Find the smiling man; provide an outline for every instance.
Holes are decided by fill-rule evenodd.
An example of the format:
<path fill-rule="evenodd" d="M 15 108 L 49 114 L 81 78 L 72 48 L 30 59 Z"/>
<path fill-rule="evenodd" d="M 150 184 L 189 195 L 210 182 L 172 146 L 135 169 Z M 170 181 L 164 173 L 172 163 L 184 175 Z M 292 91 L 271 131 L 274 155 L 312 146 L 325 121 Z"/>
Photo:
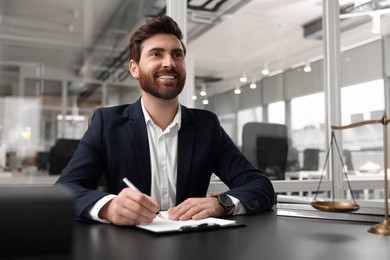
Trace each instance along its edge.
<path fill-rule="evenodd" d="M 133 104 L 98 109 L 94 114 L 90 125 L 82 139 L 73 157 L 57 181 L 57 185 L 64 185 L 72 191 L 75 199 L 74 216 L 78 219 L 87 219 L 119 225 L 133 225 L 152 222 L 158 210 L 167 210 L 171 220 L 201 219 L 212 216 L 217 217 L 229 214 L 254 214 L 271 208 L 275 202 L 275 196 L 272 184 L 263 173 L 254 168 L 251 164 L 241 153 L 220 125 L 216 115 L 206 110 L 191 109 L 179 104 L 178 96 L 185 85 L 186 74 L 185 59 L 186 49 L 182 41 L 182 33 L 174 20 L 167 16 L 160 16 L 150 20 L 132 35 L 129 45 L 129 69 L 132 76 L 139 81 L 141 89 L 141 98 Z M 224 193 L 206 197 L 211 175 L 215 173 L 230 189 Z M 106 191 L 96 190 L 97 184 L 103 174 L 106 182 Z M 122 181 L 126 177 L 131 183 L 131 189 Z"/>

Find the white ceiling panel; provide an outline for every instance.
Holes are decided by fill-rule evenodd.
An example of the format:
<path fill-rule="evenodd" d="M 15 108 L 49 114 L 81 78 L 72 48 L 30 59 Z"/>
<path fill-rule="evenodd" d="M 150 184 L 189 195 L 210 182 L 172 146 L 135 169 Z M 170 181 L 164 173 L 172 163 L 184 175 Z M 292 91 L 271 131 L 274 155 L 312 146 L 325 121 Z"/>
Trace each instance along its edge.
<path fill-rule="evenodd" d="M 113 66 L 117 70 L 127 70 L 126 59 L 123 53 L 126 49 L 128 40 L 133 30 L 148 18 L 165 12 L 166 0 L 0 0 L 0 64 L 34 63 L 60 70 L 66 70 L 66 74 L 73 74 L 98 79 L 105 79 L 101 72 Z M 262 66 L 267 62 L 271 71 L 288 68 L 300 62 L 322 55 L 322 41 L 313 37 L 304 37 L 303 25 L 322 17 L 322 0 L 214 0 L 207 8 L 217 7 L 215 11 L 198 10 L 204 0 L 189 0 L 188 17 L 188 50 L 193 53 L 195 64 L 196 84 L 207 83 L 209 87 L 217 92 L 224 88 L 231 88 L 238 83 L 238 78 L 244 71 L 250 79 L 258 79 Z M 341 38 L 343 47 L 375 36 L 370 33 L 370 22 L 344 32 Z M 389 15 L 382 15 L 383 31 L 389 31 Z M 351 3 L 351 0 L 341 0 L 340 6 Z"/>

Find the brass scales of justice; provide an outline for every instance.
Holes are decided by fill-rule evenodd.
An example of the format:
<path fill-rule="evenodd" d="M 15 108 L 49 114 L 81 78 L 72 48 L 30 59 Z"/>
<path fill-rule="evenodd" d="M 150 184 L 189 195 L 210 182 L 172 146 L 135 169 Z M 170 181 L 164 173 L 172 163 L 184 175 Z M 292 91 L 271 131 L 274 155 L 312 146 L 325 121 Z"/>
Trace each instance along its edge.
<path fill-rule="evenodd" d="M 388 189 L 387 166 L 387 125 L 389 120 L 384 112 L 382 119 L 378 120 L 371 120 L 363 121 L 343 126 L 331 126 L 332 132 L 330 145 L 327 153 L 323 169 L 317 190 L 315 197 L 311 205 L 315 208 L 322 211 L 335 212 L 352 212 L 358 210 L 360 207 L 356 202 L 354 198 L 341 155 L 334 134 L 334 130 L 340 130 L 362 126 L 368 124 L 383 124 L 383 143 L 384 165 L 384 220 L 380 222 L 369 228 L 368 232 L 375 234 L 390 235 L 390 222 L 388 219 Z M 334 178 L 332 176 L 332 201 L 316 201 L 317 196 L 328 160 L 330 151 L 333 147 L 333 143 L 335 144 L 346 180 L 350 191 L 353 202 L 335 201 L 334 196 Z M 334 172 L 332 168 L 332 175 L 334 176 Z"/>

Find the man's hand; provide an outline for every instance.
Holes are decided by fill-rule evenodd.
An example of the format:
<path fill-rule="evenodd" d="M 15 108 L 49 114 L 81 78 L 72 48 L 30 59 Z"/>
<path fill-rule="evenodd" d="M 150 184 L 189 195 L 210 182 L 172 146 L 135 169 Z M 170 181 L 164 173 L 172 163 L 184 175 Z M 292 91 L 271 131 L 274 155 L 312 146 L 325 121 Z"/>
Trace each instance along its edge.
<path fill-rule="evenodd" d="M 149 196 L 138 191 L 135 191 L 130 188 L 125 188 L 114 198 L 102 207 L 99 213 L 99 217 L 107 220 L 116 225 L 137 225 L 141 223 L 151 223 L 156 216 L 156 212 L 159 210 L 159 206 L 156 200 Z"/>
<path fill-rule="evenodd" d="M 213 197 L 207 197 L 203 198 L 190 198 L 173 208 L 168 209 L 169 218 L 172 220 L 188 220 L 190 219 L 197 220 L 209 217 L 221 217 L 224 213 L 224 209 L 218 202 L 217 198 Z"/>

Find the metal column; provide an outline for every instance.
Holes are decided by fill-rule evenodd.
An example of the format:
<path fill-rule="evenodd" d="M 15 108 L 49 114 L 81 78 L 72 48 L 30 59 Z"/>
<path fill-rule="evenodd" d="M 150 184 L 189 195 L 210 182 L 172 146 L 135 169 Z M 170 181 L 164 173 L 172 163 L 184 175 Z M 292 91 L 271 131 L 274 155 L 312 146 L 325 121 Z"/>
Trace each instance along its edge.
<path fill-rule="evenodd" d="M 324 88 L 326 112 L 325 118 L 326 132 L 326 144 L 329 145 L 331 136 L 331 125 L 341 125 L 341 106 L 340 73 L 340 41 L 339 18 L 339 2 L 331 0 L 323 0 L 323 25 L 324 47 Z M 342 188 L 343 177 L 341 165 L 340 161 L 338 159 L 337 151 L 334 147 L 330 154 L 331 156 L 327 168 L 328 176 L 335 179 L 333 179 L 334 186 L 333 188 L 334 192 L 333 196 L 336 198 L 344 198 L 344 192 Z M 342 146 L 341 131 L 335 131 L 335 136 L 339 145 L 340 151 L 342 154 Z"/>
<path fill-rule="evenodd" d="M 187 47 L 187 1 L 179 0 L 167 0 L 167 15 L 173 18 L 178 24 L 183 34 L 183 42 Z M 187 75 L 185 87 L 179 97 L 180 103 L 188 107 L 194 107 L 194 101 L 191 99 L 194 94 L 195 90 L 195 80 L 194 63 L 194 59 L 191 53 L 187 52 L 186 59 L 186 67 Z"/>

